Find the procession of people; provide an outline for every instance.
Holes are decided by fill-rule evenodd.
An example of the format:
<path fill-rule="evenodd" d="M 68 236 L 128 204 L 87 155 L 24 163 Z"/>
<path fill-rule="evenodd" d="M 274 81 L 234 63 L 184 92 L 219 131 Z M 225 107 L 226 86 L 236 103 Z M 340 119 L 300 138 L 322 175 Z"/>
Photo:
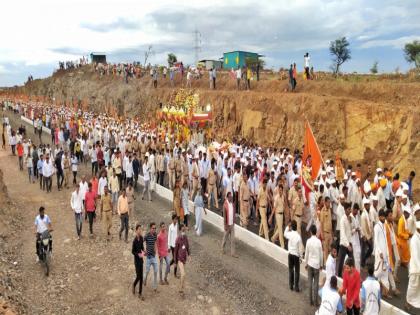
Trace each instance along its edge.
<path fill-rule="evenodd" d="M 157 291 L 158 259 L 159 263 L 160 286 L 167 284 L 167 276 L 172 265 L 180 272 L 180 293 L 184 295 L 185 279 L 185 267 L 190 251 L 187 235 L 191 230 L 199 236 L 206 232 L 202 222 L 208 208 L 223 215 L 224 233 L 221 248 L 222 253 L 229 237 L 231 247 L 230 254 L 235 258 L 235 223 L 288 250 L 290 290 L 300 291 L 299 277 L 302 260 L 308 272 L 310 305 L 320 306 L 319 314 L 333 314 L 324 305 L 333 303 L 338 310 L 340 297 L 345 296 L 347 314 L 378 314 L 381 297 L 400 296 L 398 268 L 408 268 L 409 279 L 406 299 L 408 307 L 420 308 L 420 207 L 413 195 L 415 174 L 414 170 L 405 177 L 393 171 L 392 166 L 376 168 L 374 172 L 361 165 L 343 165 L 341 160 L 327 159 L 309 187 L 303 180 L 305 169 L 312 169 L 311 159 L 304 159 L 301 148 L 275 147 L 263 147 L 243 139 L 234 139 L 216 142 L 209 131 L 197 129 L 185 136 L 159 124 L 144 123 L 134 118 L 119 119 L 106 114 L 36 102 L 15 101 L 8 99 L 1 102 L 4 118 L 9 114 L 7 110 L 21 114 L 32 121 L 35 134 L 39 135 L 40 145 L 36 146 L 24 133 L 14 131 L 7 120 L 3 119 L 3 132 L 13 154 L 17 150 L 19 167 L 27 166 L 30 183 L 39 180 L 40 189 L 51 192 L 55 174 L 57 190 L 74 187 L 71 203 L 77 222 L 77 237 L 81 238 L 83 213 L 88 217 L 90 234 L 96 216 L 104 217 L 104 236 L 109 239 L 112 215 L 118 214 L 121 221 L 120 238 L 128 242 L 129 220 L 135 210 L 135 199 L 139 197 L 153 204 L 158 184 L 173 190 L 172 220 L 167 232 L 165 223 L 151 223 L 147 226 L 136 225 L 132 249 L 137 277 L 133 284 L 133 294 L 138 283 L 140 296 L 151 266 L 154 274 L 152 288 Z M 43 127 L 51 131 L 51 143 L 43 143 L 41 137 Z M 319 273 L 324 268 L 326 272 L 325 283 L 318 293 Z M 89 167 L 90 179 L 80 177 L 79 167 Z M 143 191 L 135 190 L 142 175 Z M 343 277 L 343 286 L 338 288 L 337 277 Z M 372 296 L 376 296 L 377 308 L 372 304 Z M 162 277 L 163 263 L 167 267 Z M 193 224 L 191 219 L 193 211 L 195 219 Z M 363 271 L 367 278 L 362 282 Z M 147 269 L 143 273 L 143 261 Z M 169 262 L 169 251 L 173 255 Z"/>

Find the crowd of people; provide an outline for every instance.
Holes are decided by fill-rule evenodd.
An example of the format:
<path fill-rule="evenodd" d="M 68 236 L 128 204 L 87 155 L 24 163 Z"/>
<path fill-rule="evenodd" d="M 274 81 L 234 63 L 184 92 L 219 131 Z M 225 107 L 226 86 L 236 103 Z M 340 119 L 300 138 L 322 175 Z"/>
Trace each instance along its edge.
<path fill-rule="evenodd" d="M 157 183 L 173 191 L 173 219 L 166 236 L 159 236 L 166 233 L 166 226 L 162 222 L 158 236 L 156 223 L 150 223 L 149 231 L 145 236 L 141 226 L 136 226 L 136 237 L 133 243 L 137 276 L 133 288 L 144 280 L 152 265 L 154 269 L 153 289 L 157 287 L 157 255 L 161 261 L 160 268 L 166 263 L 165 275 L 160 284 L 166 283 L 169 266 L 175 263 L 184 279 L 186 258 L 190 252 L 185 232 L 192 228 L 198 236 L 203 234 L 202 216 L 206 214 L 206 208 L 222 212 L 224 219 L 224 234 L 221 251 L 229 237 L 231 242 L 231 255 L 235 257 L 235 221 L 243 228 L 253 230 L 256 225 L 258 235 L 288 250 L 290 290 L 300 291 L 299 278 L 301 260 L 309 272 L 309 303 L 320 306 L 319 314 L 335 314 L 326 306 L 332 304 L 339 308 L 340 296 L 346 296 L 347 314 L 359 314 L 361 306 L 366 314 L 378 314 L 381 297 L 399 296 L 398 268 L 408 268 L 409 276 L 407 295 L 407 306 L 420 307 L 420 205 L 414 201 L 413 188 L 415 176 L 414 170 L 404 179 L 398 174 L 392 174 L 392 168 L 378 168 L 373 172 L 359 164 L 342 168 L 333 160 L 327 160 L 309 192 L 301 185 L 302 165 L 311 167 L 310 160 L 303 161 L 301 150 L 282 147 L 262 147 L 244 140 L 219 143 L 213 141 L 200 131 L 193 132 L 191 138 L 181 141 L 169 130 L 158 127 L 154 129 L 134 119 L 117 120 L 105 115 L 43 104 L 3 101 L 3 107 L 16 111 L 34 121 L 34 127 L 39 135 L 48 112 L 52 143 L 38 147 L 16 134 L 16 142 L 23 146 L 20 156 L 40 179 L 40 188 L 51 192 L 51 176 L 56 173 L 58 190 L 69 184 L 72 170 L 75 189 L 72 195 L 72 207 L 76 214 L 77 232 L 80 238 L 83 211 L 88 218 L 91 235 L 96 213 L 104 216 L 105 236 L 109 235 L 112 214 L 118 213 L 121 219 L 120 238 L 127 239 L 129 217 L 134 210 L 135 190 L 139 176 L 143 176 L 143 190 L 140 196 L 152 202 Z M 89 163 L 91 178 L 89 182 L 83 177 L 79 183 L 77 170 L 81 163 Z M 319 275 L 323 268 L 327 274 L 322 291 L 318 292 Z M 190 224 L 190 200 L 194 203 L 195 225 Z M 5 123 L 9 144 L 13 137 L 11 127 Z M 337 277 L 343 277 L 343 286 L 338 290 Z M 366 270 L 368 277 L 362 283 L 361 272 Z M 146 257 L 146 272 L 143 276 L 143 257 Z M 172 262 L 166 256 L 172 250 Z M 181 280 L 181 292 L 185 283 Z M 361 290 L 362 302 L 358 299 Z"/>
<path fill-rule="evenodd" d="M 83 56 L 77 60 L 61 61 L 59 61 L 59 70 L 66 70 L 79 68 L 83 66 L 88 64 L 88 57 Z"/>

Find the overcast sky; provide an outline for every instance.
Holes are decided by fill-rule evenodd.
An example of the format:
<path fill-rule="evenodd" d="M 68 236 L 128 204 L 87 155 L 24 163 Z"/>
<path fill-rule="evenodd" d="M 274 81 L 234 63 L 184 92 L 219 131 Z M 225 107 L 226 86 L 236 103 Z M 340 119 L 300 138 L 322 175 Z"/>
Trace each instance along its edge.
<path fill-rule="evenodd" d="M 224 52 L 235 50 L 245 50 L 263 54 L 268 67 L 278 68 L 296 62 L 301 69 L 303 61 L 303 54 L 307 51 L 311 54 L 314 69 L 327 70 L 331 63 L 328 47 L 331 40 L 344 36 L 350 40 L 353 59 L 342 67 L 344 71 L 368 72 L 374 61 L 379 61 L 379 71 L 407 70 L 409 65 L 404 58 L 402 50 L 405 43 L 420 38 L 420 0 L 414 0 L 200 0 L 155 0 L 151 1 L 105 0 L 4 0 L 2 4 L 0 23 L 0 86 L 9 86 L 23 83 L 30 73 L 36 78 L 49 76 L 56 67 L 59 60 L 72 60 L 96 50 L 106 52 L 111 62 L 144 61 L 144 53 L 151 44 L 155 53 L 150 61 L 154 64 L 164 64 L 168 53 L 173 51 L 185 64 L 194 63 L 194 29 L 198 29 L 201 34 L 201 45 L 200 58 L 221 58 Z"/>

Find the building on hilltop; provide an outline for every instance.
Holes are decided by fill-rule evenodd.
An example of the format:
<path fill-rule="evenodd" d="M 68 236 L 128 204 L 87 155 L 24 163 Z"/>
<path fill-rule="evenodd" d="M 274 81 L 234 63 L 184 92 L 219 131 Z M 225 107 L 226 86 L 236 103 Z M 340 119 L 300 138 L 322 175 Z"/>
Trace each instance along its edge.
<path fill-rule="evenodd" d="M 106 64 L 106 54 L 101 52 L 93 52 L 90 54 L 91 62 L 94 63 L 99 63 Z"/>
<path fill-rule="evenodd" d="M 236 69 L 239 67 L 245 67 L 247 64 L 247 60 L 251 60 L 251 63 L 256 64 L 258 63 L 259 58 L 264 56 L 257 53 L 241 51 L 234 51 L 230 52 L 227 52 L 223 54 L 223 68 L 226 69 Z"/>
<path fill-rule="evenodd" d="M 199 61 L 197 66 L 201 66 L 206 69 L 208 70 L 216 68 L 217 70 L 222 68 L 222 61 L 220 60 L 215 60 L 205 59 Z"/>

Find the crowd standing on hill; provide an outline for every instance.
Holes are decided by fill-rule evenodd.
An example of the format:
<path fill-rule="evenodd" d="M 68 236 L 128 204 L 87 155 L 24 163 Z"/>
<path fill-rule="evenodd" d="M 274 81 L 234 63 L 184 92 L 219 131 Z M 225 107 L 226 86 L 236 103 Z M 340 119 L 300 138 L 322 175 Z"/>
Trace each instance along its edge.
<path fill-rule="evenodd" d="M 81 237 L 83 214 L 88 217 L 90 234 L 97 215 L 104 217 L 104 237 L 109 238 L 112 215 L 118 214 L 121 220 L 119 236 L 127 242 L 130 216 L 134 211 L 134 201 L 139 195 L 135 189 L 142 174 L 144 183 L 141 198 L 153 201 L 157 183 L 173 190 L 173 216 L 168 231 L 164 222 L 159 225 L 159 235 L 156 223 L 151 223 L 145 235 L 144 227 L 136 226 L 132 252 L 135 258 L 136 278 L 133 289 L 140 283 L 140 293 L 152 266 L 154 274 L 153 290 L 157 290 L 158 257 L 160 262 L 160 284 L 166 284 L 170 266 L 175 265 L 181 276 L 180 291 L 183 295 L 185 283 L 185 264 L 190 253 L 187 232 L 192 229 L 199 237 L 203 232 L 202 218 L 207 208 L 222 212 L 225 231 L 221 247 L 223 253 L 226 241 L 230 237 L 231 255 L 235 258 L 235 222 L 247 229 L 258 227 L 257 233 L 266 239 L 288 249 L 290 289 L 299 292 L 299 270 L 302 259 L 308 272 L 309 284 L 309 303 L 320 306 L 319 314 L 335 314 L 326 305 L 340 308 L 340 296 L 347 296 L 345 305 L 348 314 L 358 314 L 361 308 L 367 314 L 378 314 L 380 298 L 398 294 L 398 268 L 409 268 L 409 281 L 406 300 L 411 306 L 420 307 L 420 207 L 413 198 L 414 170 L 405 179 L 391 172 L 391 167 L 363 172 L 360 164 L 343 168 L 333 160 L 327 160 L 310 191 L 305 191 L 300 183 L 303 164 L 311 168 L 311 160 L 303 161 L 300 150 L 283 147 L 261 147 L 243 140 L 219 144 L 200 131 L 193 133 L 190 139 L 180 141 L 168 130 L 150 128 L 134 119 L 117 120 L 103 114 L 33 103 L 26 104 L 2 101 L 2 108 L 19 113 L 33 120 L 34 131 L 40 135 L 43 125 L 51 130 L 51 144 L 42 144 L 38 147 L 25 136 L 24 130 L 14 131 L 3 113 L 3 139 L 7 139 L 13 154 L 18 154 L 20 170 L 26 165 L 30 181 L 39 180 L 40 189 L 50 192 L 52 188 L 52 177 L 56 176 L 58 190 L 74 185 L 71 206 L 75 213 L 78 237 Z M 90 179 L 78 178 L 78 169 L 83 166 L 89 167 Z M 318 292 L 319 273 L 323 268 L 326 272 L 326 279 L 322 291 Z M 338 290 L 336 277 L 343 277 L 343 285 Z M 195 226 L 189 221 L 191 209 L 195 215 Z M 368 278 L 362 282 L 360 273 L 367 270 Z M 146 261 L 146 272 L 143 276 L 143 261 Z M 167 267 L 162 279 L 163 261 Z"/>

